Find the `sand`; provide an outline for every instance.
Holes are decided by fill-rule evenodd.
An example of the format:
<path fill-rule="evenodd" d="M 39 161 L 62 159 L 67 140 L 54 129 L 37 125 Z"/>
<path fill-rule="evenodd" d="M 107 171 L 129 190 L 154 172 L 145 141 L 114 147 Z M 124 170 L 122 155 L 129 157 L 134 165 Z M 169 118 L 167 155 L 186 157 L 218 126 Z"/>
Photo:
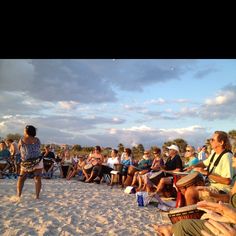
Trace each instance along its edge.
<path fill-rule="evenodd" d="M 68 235 L 156 235 L 151 224 L 160 224 L 166 221 L 158 209 L 152 203 L 144 207 L 139 207 L 136 202 L 135 194 L 127 194 L 116 186 L 111 188 L 104 183 L 100 184 L 79 182 L 75 179 L 68 181 L 64 179 L 42 179 L 42 191 L 38 200 L 35 199 L 35 189 L 33 179 L 27 179 L 20 200 L 16 196 L 16 180 L 10 179 L 0 179 L 0 235 L 8 236 L 23 235 L 59 235 L 61 236 Z"/>

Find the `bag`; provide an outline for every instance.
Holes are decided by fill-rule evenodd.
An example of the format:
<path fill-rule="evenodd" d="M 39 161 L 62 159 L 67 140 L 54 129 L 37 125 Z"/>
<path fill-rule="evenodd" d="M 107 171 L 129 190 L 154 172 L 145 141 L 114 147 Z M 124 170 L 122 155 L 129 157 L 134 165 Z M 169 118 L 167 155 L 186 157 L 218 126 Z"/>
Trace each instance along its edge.
<path fill-rule="evenodd" d="M 30 158 L 26 160 L 21 162 L 21 164 L 24 168 L 29 169 L 31 169 L 35 166 L 42 160 L 42 156 L 41 156 L 34 158 Z"/>
<path fill-rule="evenodd" d="M 130 194 L 134 194 L 136 192 L 134 187 L 130 186 L 127 186 L 125 190 L 124 189 L 124 193 Z"/>
<path fill-rule="evenodd" d="M 136 195 L 136 200 L 138 204 L 138 206 L 143 207 L 143 206 L 147 206 L 149 203 L 151 199 L 149 195 L 148 196 L 148 192 L 137 192 Z"/>

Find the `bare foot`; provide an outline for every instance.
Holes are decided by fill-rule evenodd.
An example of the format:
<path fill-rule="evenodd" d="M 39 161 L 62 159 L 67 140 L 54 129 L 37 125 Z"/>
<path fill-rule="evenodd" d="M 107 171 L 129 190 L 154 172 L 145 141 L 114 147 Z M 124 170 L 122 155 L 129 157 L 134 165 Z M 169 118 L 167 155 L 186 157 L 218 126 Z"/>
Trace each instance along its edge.
<path fill-rule="evenodd" d="M 153 225 L 154 228 L 157 233 L 162 236 L 171 236 L 173 235 L 173 231 L 172 226 L 171 224 L 163 224 L 159 226 L 157 225 Z"/>
<path fill-rule="evenodd" d="M 20 197 L 16 195 L 16 196 L 9 197 L 11 198 L 9 200 L 12 202 L 19 202 L 20 201 Z"/>

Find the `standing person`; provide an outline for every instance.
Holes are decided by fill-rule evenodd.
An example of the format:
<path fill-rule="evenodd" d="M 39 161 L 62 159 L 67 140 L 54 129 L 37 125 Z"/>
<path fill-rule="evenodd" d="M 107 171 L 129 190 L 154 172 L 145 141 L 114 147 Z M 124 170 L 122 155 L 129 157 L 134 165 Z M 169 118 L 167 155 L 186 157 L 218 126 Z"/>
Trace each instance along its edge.
<path fill-rule="evenodd" d="M 40 198 L 39 197 L 40 192 L 41 188 L 41 178 L 43 167 L 43 160 L 41 156 L 41 153 L 40 148 L 41 144 L 40 140 L 36 136 L 36 129 L 35 127 L 31 125 L 27 125 L 24 130 L 24 136 L 19 140 L 18 147 L 20 151 L 21 155 L 21 169 L 17 184 L 17 197 L 21 197 L 23 187 L 26 179 L 26 175 L 29 173 L 33 173 L 34 175 L 35 187 L 36 195 L 36 199 Z M 39 163 L 34 166 L 29 168 L 24 166 L 24 162 L 25 162 L 30 160 L 39 160 Z"/>
<path fill-rule="evenodd" d="M 198 157 L 199 161 L 203 161 L 207 159 L 208 157 L 208 155 L 206 149 L 206 145 L 203 145 L 199 153 L 198 152 Z"/>

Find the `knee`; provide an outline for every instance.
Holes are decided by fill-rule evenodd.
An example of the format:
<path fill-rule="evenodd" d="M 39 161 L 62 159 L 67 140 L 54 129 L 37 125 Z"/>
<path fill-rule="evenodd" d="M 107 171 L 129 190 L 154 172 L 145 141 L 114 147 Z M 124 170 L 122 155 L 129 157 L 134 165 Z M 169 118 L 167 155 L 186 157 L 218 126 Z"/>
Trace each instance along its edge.
<path fill-rule="evenodd" d="M 196 196 L 198 192 L 197 191 L 195 187 L 191 186 L 192 187 L 188 187 L 185 191 L 185 194 L 184 194 L 186 198 L 191 197 L 192 197 Z"/>

